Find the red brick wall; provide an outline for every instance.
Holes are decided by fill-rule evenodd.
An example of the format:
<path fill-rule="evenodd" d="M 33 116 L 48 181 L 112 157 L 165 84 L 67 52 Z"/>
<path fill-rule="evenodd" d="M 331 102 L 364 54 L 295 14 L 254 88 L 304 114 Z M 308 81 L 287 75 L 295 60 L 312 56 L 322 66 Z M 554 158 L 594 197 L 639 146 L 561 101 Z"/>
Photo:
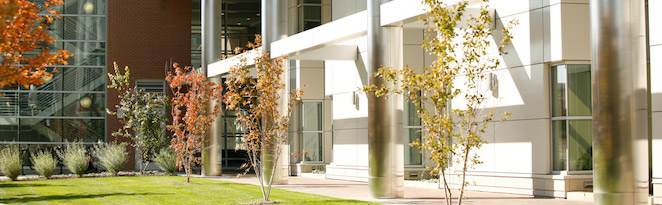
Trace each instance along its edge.
<path fill-rule="evenodd" d="M 191 1 L 173 0 L 108 0 L 107 60 L 107 68 L 110 73 L 113 69 L 113 62 L 117 62 L 120 67 L 128 66 L 131 70 L 132 85 L 138 79 L 165 79 L 165 69 L 166 63 L 171 61 L 186 65 L 190 64 L 191 32 Z M 107 131 L 108 141 L 126 141 L 129 139 L 117 139 L 110 134 L 119 129 L 121 125 L 115 116 L 107 116 Z M 108 89 L 107 96 L 107 107 L 114 109 L 115 105 L 119 102 L 116 91 Z M 129 147 L 129 160 L 124 169 L 135 169 L 134 148 Z"/>

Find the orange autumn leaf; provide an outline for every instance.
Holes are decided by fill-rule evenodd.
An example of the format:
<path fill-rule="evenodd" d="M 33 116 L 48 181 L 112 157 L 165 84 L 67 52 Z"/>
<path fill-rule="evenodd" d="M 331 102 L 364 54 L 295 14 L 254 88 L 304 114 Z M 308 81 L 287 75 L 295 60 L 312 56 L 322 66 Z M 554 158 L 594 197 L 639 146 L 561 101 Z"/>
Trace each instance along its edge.
<path fill-rule="evenodd" d="M 50 44 L 56 40 L 47 33 L 49 23 L 53 23 L 53 16 L 39 15 L 40 11 L 48 9 L 48 12 L 55 15 L 59 18 L 59 13 L 48 7 L 63 5 L 63 0 L 44 0 L 41 6 L 27 0 L 0 0 L 0 88 L 8 87 L 20 84 L 27 87 L 44 83 L 44 79 L 52 78 L 52 73 L 47 71 L 45 67 L 61 64 L 67 64 L 66 59 L 73 55 L 67 51 L 62 49 L 51 53 L 49 48 Z"/>

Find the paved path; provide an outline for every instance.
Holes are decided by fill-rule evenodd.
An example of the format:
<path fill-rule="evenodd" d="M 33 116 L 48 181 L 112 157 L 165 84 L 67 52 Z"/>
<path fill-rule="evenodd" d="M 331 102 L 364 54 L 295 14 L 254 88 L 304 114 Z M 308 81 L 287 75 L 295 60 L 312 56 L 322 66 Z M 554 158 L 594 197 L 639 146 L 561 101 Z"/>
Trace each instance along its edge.
<path fill-rule="evenodd" d="M 368 187 L 367 183 L 361 182 L 343 181 L 326 179 L 322 179 L 298 177 L 289 177 L 289 185 L 274 185 L 274 187 L 292 191 L 322 195 L 339 198 L 367 201 L 385 204 L 443 204 L 443 190 L 437 189 L 416 188 L 408 187 L 405 188 L 405 198 L 401 199 L 373 199 L 368 197 Z M 588 205 L 592 204 L 591 202 L 564 200 L 566 199 L 540 198 L 536 198 L 529 196 L 501 194 L 478 192 L 467 192 L 465 196 L 469 197 L 462 204 L 479 204 L 510 205 L 525 204 L 548 205 Z M 221 180 L 239 183 L 252 184 L 260 184 L 255 176 L 245 176 L 238 178 L 231 176 L 223 176 L 221 177 L 203 177 L 205 178 Z"/>

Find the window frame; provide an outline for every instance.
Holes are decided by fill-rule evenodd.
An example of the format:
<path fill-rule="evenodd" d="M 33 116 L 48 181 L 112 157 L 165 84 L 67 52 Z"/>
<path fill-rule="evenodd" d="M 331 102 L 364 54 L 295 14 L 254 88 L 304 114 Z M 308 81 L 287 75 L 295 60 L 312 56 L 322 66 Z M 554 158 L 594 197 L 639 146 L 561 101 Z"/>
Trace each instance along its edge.
<path fill-rule="evenodd" d="M 324 100 L 301 100 L 298 102 L 297 115 L 297 137 L 300 142 L 298 148 L 301 152 L 304 152 L 304 136 L 303 138 L 304 133 L 318 133 L 321 137 L 319 144 L 320 148 L 320 161 L 311 161 L 305 160 L 305 157 L 303 156 L 298 159 L 299 162 L 304 163 L 324 163 L 324 149 L 325 145 L 324 140 L 324 120 L 325 116 L 324 109 Z M 319 117 L 320 129 L 316 131 L 309 130 L 307 131 L 303 130 L 302 120 L 303 118 L 302 105 L 305 103 L 319 103 L 320 107 L 320 115 Z"/>
<path fill-rule="evenodd" d="M 572 175 L 593 174 L 593 168 L 590 170 L 570 170 L 570 157 L 569 140 L 566 140 L 566 148 L 565 153 L 566 157 L 564 170 L 554 170 L 554 155 L 555 151 L 554 146 L 554 122 L 559 121 L 565 121 L 566 127 L 566 137 L 568 137 L 568 129 L 569 121 L 578 121 L 585 120 L 592 121 L 592 116 L 568 116 L 568 109 L 565 110 L 565 116 L 554 116 L 554 86 L 556 82 L 554 80 L 554 72 L 553 68 L 558 66 L 565 65 L 566 67 L 566 82 L 564 87 L 566 92 L 564 94 L 564 104 L 568 107 L 568 84 L 567 75 L 568 65 L 589 65 L 589 71 L 592 71 L 592 66 L 590 61 L 563 61 L 559 62 L 548 64 L 548 81 L 547 85 L 549 86 L 548 93 L 550 105 L 548 107 L 550 116 L 549 127 L 550 128 L 549 135 L 550 136 L 549 141 L 550 153 L 549 157 L 550 161 L 550 169 L 552 175 Z M 592 94 L 592 83 L 591 81 L 591 96 Z"/>
<path fill-rule="evenodd" d="M 424 136 L 424 132 L 422 120 L 420 116 L 415 116 L 419 119 L 420 123 L 419 125 L 410 125 L 406 121 L 411 113 L 408 113 L 409 109 L 405 110 L 408 106 L 408 104 L 414 104 L 408 101 L 406 94 L 404 94 L 403 96 L 403 139 L 402 137 L 403 142 L 407 142 L 410 140 L 404 138 L 405 136 L 409 136 L 409 131 L 414 129 L 418 129 L 419 133 L 419 140 L 422 141 Z M 406 164 L 405 162 L 404 168 L 418 168 L 425 167 L 425 153 L 423 147 L 418 147 L 420 154 L 421 160 L 420 164 Z M 406 149 L 414 148 L 407 144 L 403 144 Z M 421 91 L 419 91 L 419 96 L 421 95 Z M 421 98 L 421 103 L 423 100 Z M 414 114 L 417 115 L 417 113 Z M 404 150 L 402 151 L 408 151 Z"/>
<path fill-rule="evenodd" d="M 305 23 L 305 7 L 319 7 L 320 11 L 320 25 L 324 24 L 323 23 L 322 18 L 323 20 L 323 13 L 322 15 L 323 10 L 322 5 L 323 7 L 323 4 L 321 0 L 320 3 L 306 3 L 302 0 L 298 0 L 296 5 L 297 21 L 297 33 L 300 33 L 313 28 L 318 27 L 316 26 L 311 28 L 305 29 L 304 25 Z"/>

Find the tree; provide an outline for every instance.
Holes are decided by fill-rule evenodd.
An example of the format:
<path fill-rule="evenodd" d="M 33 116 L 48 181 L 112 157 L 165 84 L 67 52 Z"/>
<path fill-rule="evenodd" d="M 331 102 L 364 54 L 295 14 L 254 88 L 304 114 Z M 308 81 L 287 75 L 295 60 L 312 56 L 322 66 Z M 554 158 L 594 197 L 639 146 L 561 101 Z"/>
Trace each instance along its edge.
<path fill-rule="evenodd" d="M 231 68 L 226 82 L 227 86 L 227 91 L 224 96 L 224 102 L 229 110 L 235 111 L 237 124 L 243 131 L 241 148 L 247 151 L 249 163 L 244 164 L 241 168 L 247 168 L 244 174 L 253 169 L 260 183 L 263 199 L 268 202 L 274 174 L 284 146 L 287 142 L 288 129 L 292 110 L 302 95 L 301 90 L 291 90 L 286 110 L 280 110 L 281 93 L 285 91 L 285 84 L 282 80 L 284 57 L 270 59 L 269 53 L 259 48 L 261 44 L 261 36 L 256 35 L 255 43 L 249 43 L 248 48 L 260 54 L 254 60 L 255 77 L 251 76 L 251 67 L 247 66 L 247 59 L 241 55 L 239 64 Z M 263 176 L 269 176 L 265 187 Z M 243 52 L 239 49 L 235 49 L 237 55 Z M 264 173 L 266 169 L 271 173 Z M 264 163 L 268 161 L 272 163 Z"/>
<path fill-rule="evenodd" d="M 20 84 L 27 87 L 44 83 L 45 79 L 52 77 L 52 73 L 47 71 L 45 67 L 60 64 L 67 64 L 66 59 L 72 56 L 67 50 L 59 50 L 51 54 L 50 44 L 56 40 L 49 36 L 46 31 L 54 20 L 54 16 L 59 18 L 59 13 L 52 9 L 48 9 L 49 15 L 40 15 L 39 12 L 53 6 L 63 5 L 63 0 L 43 0 L 43 4 L 40 6 L 28 0 L 0 0 L 0 88 L 8 87 Z"/>
<path fill-rule="evenodd" d="M 132 145 L 140 153 L 141 161 L 144 165 L 141 170 L 142 174 L 150 162 L 155 156 L 157 152 L 167 145 L 168 140 L 163 130 L 167 120 L 165 116 L 168 103 L 168 97 L 161 93 L 148 93 L 143 89 L 139 89 L 135 87 L 130 87 L 130 71 L 128 65 L 125 70 L 123 75 L 115 62 L 114 64 L 114 74 L 108 73 L 108 76 L 111 83 L 108 88 L 118 90 L 120 102 L 116 107 L 116 111 L 106 110 L 109 115 L 116 115 L 123 125 L 120 129 L 111 134 L 116 137 L 121 136 L 132 140 Z"/>
<path fill-rule="evenodd" d="M 475 151 L 485 143 L 482 137 L 487 131 L 487 125 L 495 119 L 495 110 L 487 111 L 486 104 L 489 99 L 488 90 L 483 82 L 487 80 L 487 74 L 494 71 L 500 64 L 498 57 L 505 53 L 504 48 L 510 41 L 512 37 L 509 30 L 516 22 L 512 21 L 502 28 L 498 45 L 493 45 L 492 40 L 496 38 L 491 27 L 493 20 L 488 10 L 489 0 L 483 0 L 480 9 L 480 13 L 476 16 L 465 13 L 469 3 L 465 1 L 461 1 L 455 5 L 448 5 L 442 1 L 434 0 L 423 0 L 429 9 L 426 17 L 420 19 L 428 26 L 427 35 L 423 47 L 437 58 L 430 66 L 419 71 L 407 67 L 398 70 L 388 67 L 384 67 L 374 74 L 393 84 L 401 84 L 400 89 L 386 85 L 379 87 L 373 85 L 364 87 L 363 90 L 381 96 L 393 93 L 404 93 L 408 101 L 413 103 L 421 120 L 424 132 L 422 141 L 412 143 L 411 146 L 419 146 L 429 152 L 431 160 L 437 165 L 431 168 L 431 174 L 440 176 L 444 185 L 446 204 L 452 204 L 452 195 L 448 177 L 451 165 L 458 165 L 461 173 L 458 204 L 462 203 L 466 183 L 466 171 L 475 165 L 482 163 Z M 498 53 L 490 54 L 492 46 L 498 46 Z M 502 121 L 511 114 L 505 112 Z M 456 105 L 451 106 L 451 101 L 460 102 Z"/>
<path fill-rule="evenodd" d="M 189 66 L 182 68 L 177 63 L 173 63 L 173 71 L 169 72 L 166 78 L 173 93 L 172 104 L 172 114 L 173 120 L 172 124 L 166 127 L 175 134 L 174 135 L 170 145 L 177 154 L 177 165 L 180 169 L 184 169 L 187 175 L 187 183 L 190 183 L 191 165 L 197 164 L 201 164 L 201 158 L 195 155 L 202 151 L 204 136 L 214 120 L 220 112 L 220 108 L 222 85 L 219 83 L 209 82 L 203 73 L 198 72 L 194 70 Z M 212 108 L 208 110 L 207 106 L 212 101 L 216 102 Z"/>

